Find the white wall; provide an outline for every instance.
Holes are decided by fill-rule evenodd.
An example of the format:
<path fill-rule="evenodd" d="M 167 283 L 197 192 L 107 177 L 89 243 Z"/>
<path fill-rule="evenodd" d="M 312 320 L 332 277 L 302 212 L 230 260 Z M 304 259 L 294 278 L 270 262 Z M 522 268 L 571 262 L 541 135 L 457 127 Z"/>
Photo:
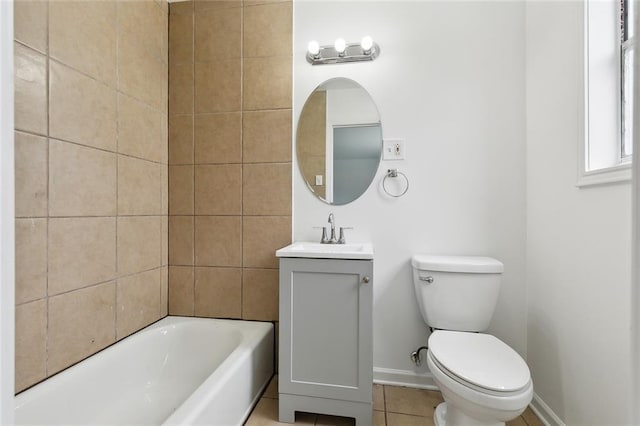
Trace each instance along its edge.
<path fill-rule="evenodd" d="M 426 367 L 415 368 L 409 358 L 409 352 L 426 343 L 428 330 L 421 317 L 415 299 L 411 275 L 410 258 L 413 253 L 490 255 L 504 262 L 505 272 L 499 305 L 490 330 L 524 355 L 526 346 L 525 244 L 524 2 L 322 2 L 296 1 L 294 15 L 294 116 L 296 121 L 306 98 L 323 80 L 340 76 L 355 79 L 369 92 L 379 108 L 384 138 L 406 138 L 407 160 L 399 162 L 382 162 L 375 182 L 361 198 L 345 206 L 333 207 L 320 202 L 305 187 L 298 169 L 294 164 L 294 240 L 319 240 L 321 234 L 311 226 L 325 225 L 329 212 L 334 212 L 338 226 L 355 226 L 347 235 L 348 240 L 370 240 L 375 246 L 374 326 L 374 366 L 378 369 L 395 369 L 409 374 L 426 372 Z M 381 47 L 381 56 L 372 63 L 312 66 L 305 61 L 306 44 L 313 39 L 329 45 L 338 37 L 354 42 L 369 34 Z M 396 167 L 410 178 L 411 188 L 403 198 L 393 199 L 384 195 L 380 187 L 382 176 L 388 167 Z"/>
<path fill-rule="evenodd" d="M 631 256 L 631 192 L 629 183 L 576 189 L 578 143 L 582 141 L 582 99 L 583 2 L 528 2 L 526 11 L 527 63 L 527 275 L 528 301 L 527 359 L 532 371 L 536 393 L 568 425 L 631 424 L 630 410 L 632 406 L 630 351 Z"/>

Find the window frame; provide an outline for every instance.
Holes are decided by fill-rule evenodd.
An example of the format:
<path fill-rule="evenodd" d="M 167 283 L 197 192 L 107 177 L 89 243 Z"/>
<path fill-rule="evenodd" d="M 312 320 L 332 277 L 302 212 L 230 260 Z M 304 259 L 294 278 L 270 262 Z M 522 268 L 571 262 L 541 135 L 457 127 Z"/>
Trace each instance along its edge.
<path fill-rule="evenodd" d="M 589 33 L 590 29 L 589 8 L 591 3 L 603 3 L 597 0 L 586 0 L 583 4 L 583 77 L 580 103 L 583 107 L 581 131 L 579 140 L 578 175 L 576 186 L 580 188 L 597 185 L 631 181 L 631 156 L 623 159 L 623 142 L 622 138 L 623 126 L 622 104 L 623 100 L 623 59 L 621 23 L 621 14 L 617 13 L 618 19 L 616 27 L 617 32 L 616 36 L 617 44 L 616 48 L 617 84 L 617 115 L 616 120 L 617 128 L 610 139 L 597 141 L 590 135 L 590 95 L 589 91 L 590 85 L 590 58 Z M 614 148 L 610 144 L 615 144 L 616 161 L 610 159 L 606 161 L 610 166 L 590 167 L 593 162 L 590 157 L 596 150 L 594 146 L 600 147 L 607 146 L 610 153 L 609 157 L 613 157 Z M 612 7 L 619 7 L 615 11 L 620 12 L 619 6 L 622 0 L 610 0 Z"/>

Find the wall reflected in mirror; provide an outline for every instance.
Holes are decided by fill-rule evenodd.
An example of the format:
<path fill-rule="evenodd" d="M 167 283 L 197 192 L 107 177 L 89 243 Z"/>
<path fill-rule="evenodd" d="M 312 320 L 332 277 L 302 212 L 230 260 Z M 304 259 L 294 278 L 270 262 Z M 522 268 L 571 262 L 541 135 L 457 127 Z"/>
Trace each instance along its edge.
<path fill-rule="evenodd" d="M 356 82 L 345 78 L 336 78 L 327 81 L 316 88 L 306 101 L 299 120 L 296 138 L 296 149 L 299 168 L 308 188 L 322 201 L 335 205 L 346 204 L 360 197 L 370 186 L 378 168 L 382 151 L 382 135 L 380 119 L 377 108 L 367 91 Z"/>

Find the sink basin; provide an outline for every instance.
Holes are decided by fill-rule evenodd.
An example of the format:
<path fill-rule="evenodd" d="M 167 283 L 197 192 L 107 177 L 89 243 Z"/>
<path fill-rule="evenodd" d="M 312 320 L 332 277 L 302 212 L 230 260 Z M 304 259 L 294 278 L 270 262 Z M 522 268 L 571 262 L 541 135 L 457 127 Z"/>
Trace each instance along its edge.
<path fill-rule="evenodd" d="M 345 259 L 359 259 L 364 260 L 369 259 L 373 259 L 373 246 L 369 243 L 328 244 L 323 244 L 315 242 L 296 242 L 276 251 L 276 257 L 312 258 Z"/>

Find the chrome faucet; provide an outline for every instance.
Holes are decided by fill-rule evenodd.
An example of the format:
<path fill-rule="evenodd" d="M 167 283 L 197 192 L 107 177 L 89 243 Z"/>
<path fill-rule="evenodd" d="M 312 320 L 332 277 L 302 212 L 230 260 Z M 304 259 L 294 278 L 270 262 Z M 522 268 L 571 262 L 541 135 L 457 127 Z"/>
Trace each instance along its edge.
<path fill-rule="evenodd" d="M 329 244 L 334 244 L 338 243 L 338 239 L 336 238 L 335 229 L 335 219 L 333 213 L 330 213 L 328 218 L 328 222 L 331 226 L 331 232 L 330 237 L 328 241 Z"/>

